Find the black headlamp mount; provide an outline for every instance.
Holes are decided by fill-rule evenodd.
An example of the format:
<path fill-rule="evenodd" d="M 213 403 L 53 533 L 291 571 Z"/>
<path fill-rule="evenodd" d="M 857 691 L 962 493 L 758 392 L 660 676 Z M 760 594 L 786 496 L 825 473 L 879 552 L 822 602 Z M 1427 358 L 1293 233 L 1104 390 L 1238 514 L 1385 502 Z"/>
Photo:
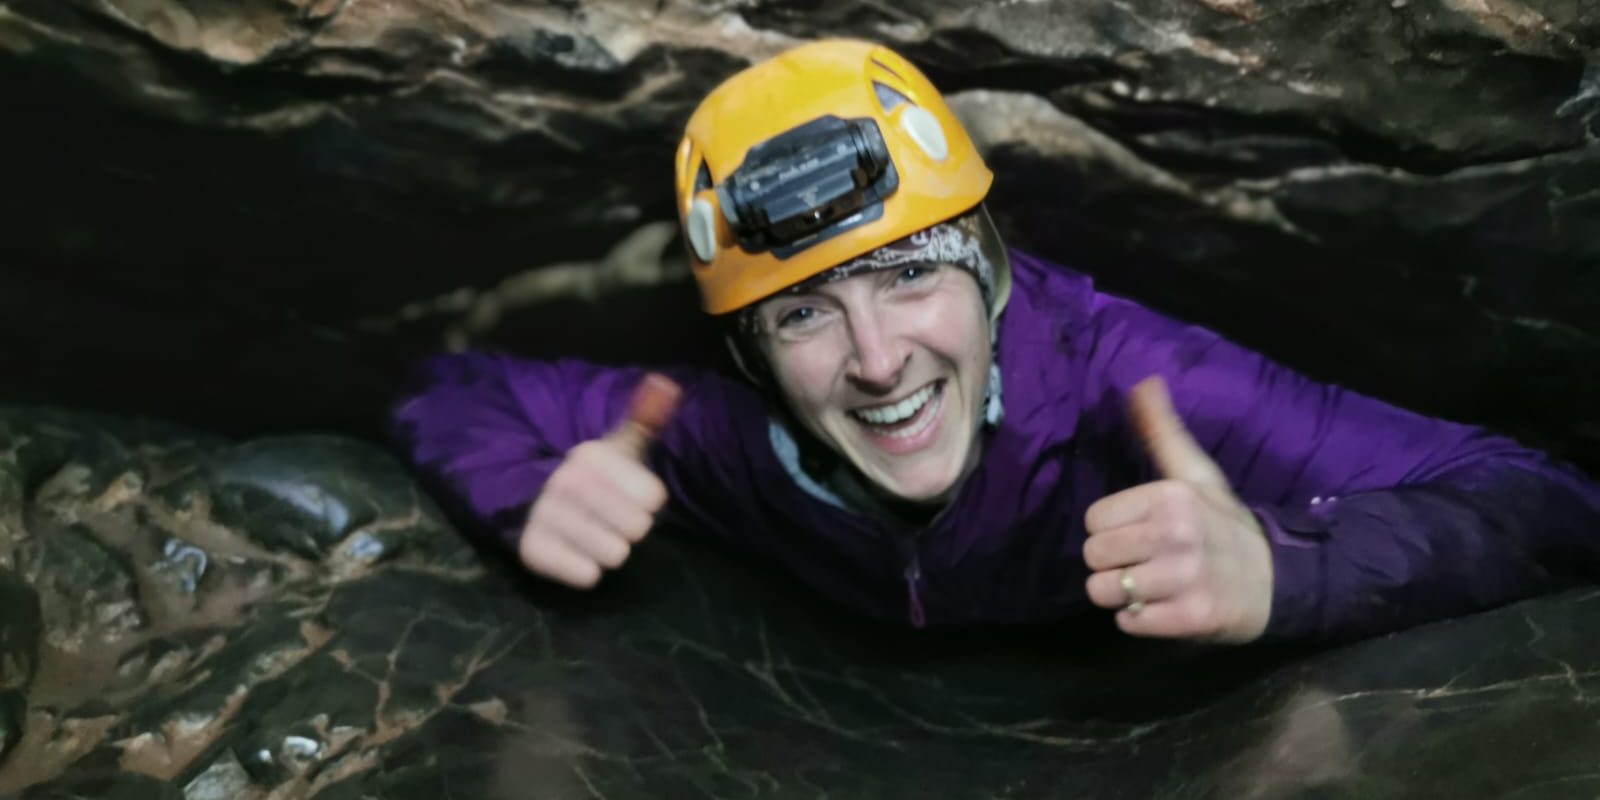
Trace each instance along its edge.
<path fill-rule="evenodd" d="M 882 202 L 898 187 L 898 176 L 879 127 L 873 119 L 842 119 L 830 115 L 809 122 L 750 148 L 743 163 L 716 188 L 719 204 L 741 247 L 750 252 L 771 251 L 780 259 L 828 238 L 882 216 Z"/>

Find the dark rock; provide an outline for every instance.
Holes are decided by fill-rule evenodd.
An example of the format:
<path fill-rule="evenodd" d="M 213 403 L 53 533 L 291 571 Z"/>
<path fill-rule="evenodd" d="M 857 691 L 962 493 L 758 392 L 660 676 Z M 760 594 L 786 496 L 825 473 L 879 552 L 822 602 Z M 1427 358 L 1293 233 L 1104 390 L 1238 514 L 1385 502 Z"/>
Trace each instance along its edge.
<path fill-rule="evenodd" d="M 10 749 L 21 736 L 26 708 L 26 692 L 34 676 L 42 626 L 38 597 L 31 588 L 11 571 L 0 567 L 0 764 L 4 761 Z"/>
<path fill-rule="evenodd" d="M 0 583 L 7 613 L 0 628 L 0 738 L 13 753 L 0 766 L 0 794 L 53 777 L 71 764 L 71 786 L 98 774 L 143 775 L 163 781 L 198 780 L 194 765 L 205 755 L 213 766 L 220 736 L 242 728 L 241 710 L 270 708 L 278 679 L 324 647 L 336 633 L 322 611 L 345 586 L 383 569 L 418 570 L 445 580 L 466 581 L 479 571 L 468 546 L 452 533 L 392 459 L 360 442 L 313 437 L 259 441 L 238 447 L 153 426 L 11 408 L 0 415 L 0 556 L 14 560 L 22 582 Z M 232 780 L 224 764 L 194 791 Z"/>
<path fill-rule="evenodd" d="M 26 689 L 33 677 L 36 666 L 40 632 L 42 628 L 38 597 L 30 587 L 11 571 L 0 569 L 0 608 L 5 610 L 0 616 L 0 689 Z"/>
<path fill-rule="evenodd" d="M 215 493 L 212 512 L 219 523 L 239 528 L 260 545 L 272 550 L 288 550 L 307 558 L 321 558 L 341 546 L 340 557 L 370 564 L 389 557 L 408 543 L 426 538 L 418 532 L 441 524 L 431 504 L 389 456 L 371 446 L 345 438 L 301 436 L 259 440 L 220 452 L 210 463 L 200 482 Z M 380 525 L 373 524 L 396 509 L 409 509 L 407 517 Z"/>
<path fill-rule="evenodd" d="M 667 165 L 681 125 L 700 95 L 733 70 L 803 38 L 840 34 L 878 39 L 904 50 L 950 92 L 999 172 L 992 206 L 1012 241 L 1093 273 L 1108 287 L 1216 329 L 1309 373 L 1428 412 L 1484 423 L 1600 467 L 1600 381 L 1589 367 L 1600 352 L 1600 247 L 1589 233 L 1600 221 L 1600 10 L 1574 1 L 1344 4 L 1215 0 L 1186 4 L 747 2 L 452 4 L 424 0 L 186 5 L 163 0 L 12 0 L 0 25 L 0 86 L 14 111 L 0 136 L 0 258 L 0 331 L 32 345 L 0 353 L 15 398 L 155 414 L 236 433 L 324 428 L 372 434 L 405 362 L 441 343 L 505 346 L 532 354 L 722 364 L 712 326 L 697 318 L 674 244 L 649 281 L 591 290 L 525 277 L 595 269 L 627 234 L 673 219 Z"/>
<path fill-rule="evenodd" d="M 884 40 L 909 54 L 948 92 L 999 174 L 991 205 L 1011 241 L 1094 274 L 1104 286 L 1214 328 L 1307 372 L 1425 411 L 1488 424 L 1600 468 L 1600 43 L 1600 6 L 1563 0 L 1447 2 L 950 3 L 524 3 L 10 0 L 0 10 L 0 87 L 9 112 L 0 132 L 0 335 L 7 398 L 114 411 L 113 417 L 0 408 L 0 797 L 674 797 L 681 796 L 1001 797 L 1594 796 L 1600 594 L 1552 596 L 1327 652 L 1204 649 L 1127 640 L 1108 628 L 911 632 L 849 618 L 771 571 L 682 536 L 656 536 L 598 592 L 580 597 L 538 584 L 466 544 L 387 456 L 345 437 L 294 435 L 230 441 L 122 416 L 142 412 L 236 434 L 321 429 L 373 435 L 405 363 L 436 346 L 497 345 L 533 355 L 722 363 L 673 242 L 669 158 L 689 109 L 722 77 L 801 38 L 839 34 Z"/>
<path fill-rule="evenodd" d="M 249 775 L 233 756 L 231 752 L 225 752 L 202 773 L 184 786 L 184 800 L 230 800 L 249 796 L 252 792 Z"/>
<path fill-rule="evenodd" d="M 1600 592 L 1569 592 L 1328 651 L 1199 647 L 1124 638 L 1109 626 L 915 631 L 850 617 L 764 565 L 716 549 L 687 532 L 661 531 L 597 591 L 579 595 L 534 582 L 500 558 L 479 559 L 399 475 L 398 465 L 359 443 L 315 436 L 234 444 L 173 431 L 167 444 L 146 425 L 11 408 L 0 414 L 0 476 L 28 476 L 34 491 L 0 493 L 0 554 L 29 554 L 13 578 L 0 570 L 0 657 L 32 638 L 39 642 L 37 663 L 0 658 L 1 796 L 37 798 L 390 797 L 963 796 L 1029 797 L 1588 796 L 1600 789 L 1593 772 L 1600 676 Z M 404 531 L 405 546 L 380 559 L 353 558 L 338 542 L 383 528 Z M 174 558 L 156 543 L 180 539 L 208 564 L 192 585 L 172 577 Z M 226 521 L 216 512 L 242 486 L 263 492 Z M 141 481 L 98 479 L 112 462 Z M 39 604 L 34 627 L 10 609 Z M 315 486 L 322 503 L 298 503 Z"/>
<path fill-rule="evenodd" d="M 0 763 L 4 760 L 11 748 L 22 735 L 27 702 L 24 690 L 19 688 L 0 688 Z"/>

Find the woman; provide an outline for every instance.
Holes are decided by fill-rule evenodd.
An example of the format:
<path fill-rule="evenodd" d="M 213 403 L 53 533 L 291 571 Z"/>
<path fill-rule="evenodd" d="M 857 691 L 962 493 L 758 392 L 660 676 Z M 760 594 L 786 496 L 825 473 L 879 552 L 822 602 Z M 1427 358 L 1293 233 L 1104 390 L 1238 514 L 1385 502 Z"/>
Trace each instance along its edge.
<path fill-rule="evenodd" d="M 1002 247 L 982 205 L 993 177 L 935 89 L 907 60 L 870 43 L 830 41 L 804 45 L 734 76 L 709 95 L 689 121 L 676 163 L 680 216 L 706 311 L 721 317 L 747 382 L 686 370 L 663 377 L 575 362 L 535 363 L 475 352 L 431 361 L 423 388 L 396 407 L 396 428 L 415 462 L 501 532 L 533 572 L 581 588 L 620 567 L 663 509 L 682 522 L 773 557 L 826 594 L 862 611 L 922 624 L 1054 620 L 1103 606 L 1129 634 L 1240 642 L 1262 638 L 1347 639 L 1492 606 L 1594 574 L 1600 493 L 1576 473 L 1502 436 L 1406 412 L 1350 392 L 1312 382 L 1216 336 L 1096 291 L 1086 277 Z"/>

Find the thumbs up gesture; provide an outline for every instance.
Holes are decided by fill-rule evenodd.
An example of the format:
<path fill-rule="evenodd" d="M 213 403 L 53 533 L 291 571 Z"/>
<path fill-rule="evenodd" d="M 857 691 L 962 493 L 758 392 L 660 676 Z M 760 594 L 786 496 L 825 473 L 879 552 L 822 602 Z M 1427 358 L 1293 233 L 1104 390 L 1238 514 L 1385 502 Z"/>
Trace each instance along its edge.
<path fill-rule="evenodd" d="M 607 436 L 582 443 L 571 449 L 549 479 L 533 504 L 519 542 L 519 557 L 531 571 L 576 588 L 593 588 L 605 570 L 619 568 L 653 525 L 655 515 L 669 499 L 666 487 L 644 462 L 648 446 L 674 414 L 682 392 L 677 385 L 663 376 L 651 373 L 642 380 L 633 396 L 627 418 Z"/>
<path fill-rule="evenodd" d="M 1095 572 L 1087 581 L 1088 596 L 1098 606 L 1116 609 L 1119 628 L 1132 635 L 1230 642 L 1252 641 L 1265 630 L 1271 608 L 1273 581 L 1271 550 L 1259 523 L 1234 494 L 1223 472 L 1192 437 L 1173 408 L 1164 380 L 1154 376 L 1139 383 L 1130 393 L 1130 413 L 1135 429 L 1163 479 L 1103 497 L 1088 509 L 1085 522 L 1089 537 L 1084 547 L 1085 563 Z"/>

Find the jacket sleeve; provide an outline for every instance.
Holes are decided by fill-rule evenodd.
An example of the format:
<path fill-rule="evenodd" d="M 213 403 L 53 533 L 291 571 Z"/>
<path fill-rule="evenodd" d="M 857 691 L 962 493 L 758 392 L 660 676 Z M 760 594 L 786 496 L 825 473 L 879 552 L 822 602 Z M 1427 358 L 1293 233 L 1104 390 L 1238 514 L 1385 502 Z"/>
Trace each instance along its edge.
<path fill-rule="evenodd" d="M 1479 428 L 1421 416 L 1347 390 L 1308 379 L 1199 327 L 1183 325 L 1127 301 L 1097 294 L 1092 317 L 1096 328 L 1090 370 L 1111 376 L 1105 388 L 1122 396 L 1143 377 L 1159 373 L 1169 382 L 1177 408 L 1202 446 L 1218 461 L 1242 500 L 1254 510 L 1271 542 L 1274 567 L 1273 604 L 1267 638 L 1334 640 L 1370 635 L 1491 607 L 1600 575 L 1600 489 L 1574 469 L 1510 439 Z"/>
<path fill-rule="evenodd" d="M 429 487 L 468 521 L 489 529 L 504 544 L 515 547 L 531 504 L 572 446 L 608 434 L 622 420 L 634 389 L 645 373 L 643 368 L 602 366 L 576 360 L 534 362 L 497 354 L 473 352 L 435 356 L 419 365 L 413 386 L 392 406 L 390 434 Z M 701 489 L 694 476 L 701 475 L 713 480 L 724 471 L 711 466 L 719 460 L 716 448 L 740 448 L 742 439 L 733 430 L 739 388 L 714 373 L 685 369 L 662 370 L 685 390 L 679 409 L 650 450 L 651 465 L 667 484 L 672 500 L 666 513 L 703 529 L 721 530 L 725 524 L 714 514 L 701 515 L 691 496 Z"/>

